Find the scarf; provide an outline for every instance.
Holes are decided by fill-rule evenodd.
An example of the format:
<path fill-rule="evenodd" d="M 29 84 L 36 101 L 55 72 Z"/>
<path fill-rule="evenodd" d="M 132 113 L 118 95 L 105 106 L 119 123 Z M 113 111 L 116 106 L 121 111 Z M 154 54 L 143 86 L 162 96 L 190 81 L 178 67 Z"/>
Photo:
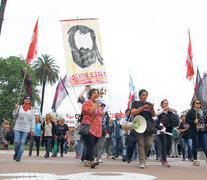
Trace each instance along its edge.
<path fill-rule="evenodd" d="M 31 108 L 30 104 L 26 105 L 27 104 L 23 104 L 22 106 L 25 112 L 26 112 Z"/>

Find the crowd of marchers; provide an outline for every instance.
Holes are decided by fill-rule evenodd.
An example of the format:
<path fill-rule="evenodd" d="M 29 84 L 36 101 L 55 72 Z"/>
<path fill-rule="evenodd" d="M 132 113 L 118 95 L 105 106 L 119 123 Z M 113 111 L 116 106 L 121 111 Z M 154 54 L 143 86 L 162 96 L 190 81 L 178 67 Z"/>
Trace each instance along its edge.
<path fill-rule="evenodd" d="M 201 165 L 197 158 L 198 151 L 201 146 L 207 158 L 207 119 L 206 112 L 202 110 L 202 105 L 199 99 L 194 99 L 190 110 L 185 114 L 178 116 L 176 109 L 170 107 L 167 99 L 163 99 L 160 104 L 160 109 L 155 112 L 153 103 L 147 101 L 148 93 L 145 89 L 139 90 L 139 100 L 133 102 L 131 108 L 126 109 L 124 117 L 120 117 L 120 113 L 116 113 L 114 119 L 112 119 L 106 109 L 106 105 L 99 99 L 99 89 L 91 88 L 87 85 L 78 97 L 78 103 L 82 103 L 82 111 L 75 126 L 75 131 L 74 136 L 76 153 L 75 158 L 80 159 L 86 167 L 94 168 L 103 162 L 102 154 L 106 153 L 107 157 L 116 160 L 121 158 L 123 162 L 129 163 L 134 160 L 139 161 L 139 167 L 143 169 L 147 167 L 147 160 L 149 156 L 153 156 L 160 162 L 162 166 L 171 167 L 167 158 L 176 158 L 183 161 L 191 161 L 194 166 Z M 55 158 L 58 154 L 62 157 L 67 148 L 67 140 L 69 136 L 69 130 L 63 117 L 59 120 L 53 120 L 50 114 L 46 114 L 45 120 L 41 122 L 39 116 L 34 114 L 34 110 L 30 105 L 31 100 L 29 96 L 25 96 L 21 105 L 16 104 L 13 115 L 16 119 L 14 130 L 14 140 L 15 152 L 12 159 L 20 163 L 24 149 L 25 141 L 30 133 L 30 145 L 29 156 L 31 156 L 34 142 L 36 146 L 36 155 L 39 156 L 39 148 L 41 144 L 45 146 L 45 158 L 49 158 L 52 150 L 51 156 Z M 137 116 L 142 116 L 146 122 L 146 128 L 144 132 L 140 133 L 135 128 L 125 129 L 127 123 L 132 123 Z M 84 97 L 85 92 L 87 92 L 87 98 Z"/>

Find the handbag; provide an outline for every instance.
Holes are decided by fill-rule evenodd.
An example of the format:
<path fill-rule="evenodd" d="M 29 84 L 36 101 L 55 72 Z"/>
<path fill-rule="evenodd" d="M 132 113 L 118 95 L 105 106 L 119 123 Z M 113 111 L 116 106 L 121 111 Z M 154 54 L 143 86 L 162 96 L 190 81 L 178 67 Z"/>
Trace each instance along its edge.
<path fill-rule="evenodd" d="M 82 123 L 79 128 L 78 133 L 79 134 L 82 136 L 88 135 L 89 133 L 90 128 L 90 124 Z"/>
<path fill-rule="evenodd" d="M 89 135 L 90 125 L 91 124 L 82 123 L 79 128 L 78 130 L 78 134 L 80 134 L 82 136 Z M 92 122 L 95 118 L 98 113 L 98 111 L 91 121 Z"/>

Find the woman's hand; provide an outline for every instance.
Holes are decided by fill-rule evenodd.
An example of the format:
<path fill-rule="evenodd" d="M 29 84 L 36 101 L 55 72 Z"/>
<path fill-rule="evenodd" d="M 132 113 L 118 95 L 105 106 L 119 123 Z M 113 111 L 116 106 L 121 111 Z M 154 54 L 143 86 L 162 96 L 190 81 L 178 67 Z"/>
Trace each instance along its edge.
<path fill-rule="evenodd" d="M 146 103 L 143 107 L 143 109 L 151 109 L 151 105 L 147 104 Z"/>
<path fill-rule="evenodd" d="M 197 124 L 198 124 L 198 119 L 195 119 L 194 123 Z"/>
<path fill-rule="evenodd" d="M 170 108 L 169 110 L 170 112 L 177 113 L 177 110 Z"/>
<path fill-rule="evenodd" d="M 34 131 L 31 131 L 31 136 L 34 136 Z"/>

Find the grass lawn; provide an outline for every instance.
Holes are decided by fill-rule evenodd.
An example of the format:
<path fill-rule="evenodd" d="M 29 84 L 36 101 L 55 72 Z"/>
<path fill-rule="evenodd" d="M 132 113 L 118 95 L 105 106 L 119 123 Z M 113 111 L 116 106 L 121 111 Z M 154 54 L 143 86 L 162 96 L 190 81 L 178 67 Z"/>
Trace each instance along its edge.
<path fill-rule="evenodd" d="M 10 150 L 14 149 L 14 145 L 8 145 L 8 149 Z M 29 145 L 25 145 L 24 148 L 24 150 L 29 150 Z M 45 148 L 45 147 L 40 146 L 40 151 L 44 150 L 43 151 L 46 149 Z M 5 149 L 1 144 L 0 146 L 0 150 L 5 150 Z M 33 146 L 33 150 L 36 150 L 36 146 Z"/>
<path fill-rule="evenodd" d="M 13 150 L 14 148 L 14 144 L 12 145 L 8 145 L 8 148 L 9 150 Z M 25 145 L 24 148 L 24 150 L 29 150 L 29 145 Z M 70 146 L 67 150 L 71 152 L 71 151 L 75 151 L 75 149 L 74 148 L 70 148 Z M 45 147 L 40 146 L 40 151 L 45 151 Z M 0 150 L 5 150 L 5 149 L 1 144 L 0 146 Z M 36 146 L 34 144 L 33 149 L 34 150 L 36 150 Z"/>

